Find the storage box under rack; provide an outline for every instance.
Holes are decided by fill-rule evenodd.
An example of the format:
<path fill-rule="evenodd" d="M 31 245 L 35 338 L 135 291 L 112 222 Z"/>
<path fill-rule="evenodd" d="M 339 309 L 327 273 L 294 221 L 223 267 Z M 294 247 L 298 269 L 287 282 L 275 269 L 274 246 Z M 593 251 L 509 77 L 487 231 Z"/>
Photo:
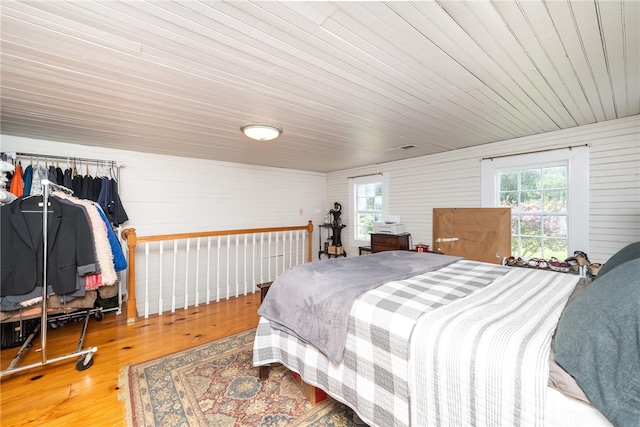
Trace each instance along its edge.
<path fill-rule="evenodd" d="M 341 246 L 335 246 L 332 245 L 328 246 L 328 251 L 327 253 L 331 255 L 342 255 L 343 253 L 343 247 Z"/>
<path fill-rule="evenodd" d="M 40 323 L 40 318 L 36 318 L 32 319 L 28 319 L 19 321 L 0 323 L 0 348 L 3 349 L 18 346 L 23 344 Z"/>

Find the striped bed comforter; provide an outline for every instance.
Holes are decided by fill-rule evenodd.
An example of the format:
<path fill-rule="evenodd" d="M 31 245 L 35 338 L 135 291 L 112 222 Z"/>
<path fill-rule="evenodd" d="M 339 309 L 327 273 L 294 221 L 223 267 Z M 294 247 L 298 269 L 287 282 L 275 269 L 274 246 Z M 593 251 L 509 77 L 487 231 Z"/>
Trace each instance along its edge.
<path fill-rule="evenodd" d="M 413 402 L 411 417 L 413 425 L 475 425 L 542 426 L 544 422 L 550 342 L 563 308 L 570 294 L 579 280 L 578 276 L 528 269 L 515 269 L 480 292 L 421 317 L 414 329 L 411 352 L 412 360 L 410 377 L 420 379 L 411 383 L 411 395 L 417 397 Z"/>
<path fill-rule="evenodd" d="M 462 260 L 441 269 L 403 280 L 387 283 L 360 296 L 352 306 L 344 355 L 341 364 L 335 364 L 314 347 L 282 331 L 274 329 L 265 318 L 260 319 L 254 344 L 254 366 L 278 362 L 299 373 L 306 382 L 320 387 L 336 399 L 350 406 L 370 426 L 480 425 L 485 424 L 508 425 L 527 424 L 529 419 L 539 417 L 548 375 L 546 370 L 550 339 L 563 306 L 578 278 L 570 275 L 508 267 Z M 511 422 L 492 421 L 485 423 L 484 419 L 515 420 Z M 519 345 L 523 335 L 527 344 Z M 526 308 L 516 308 L 523 301 Z M 538 405 L 531 409 L 530 400 Z M 538 395 L 531 398 L 533 388 Z M 502 327 L 501 316 L 507 319 Z"/>

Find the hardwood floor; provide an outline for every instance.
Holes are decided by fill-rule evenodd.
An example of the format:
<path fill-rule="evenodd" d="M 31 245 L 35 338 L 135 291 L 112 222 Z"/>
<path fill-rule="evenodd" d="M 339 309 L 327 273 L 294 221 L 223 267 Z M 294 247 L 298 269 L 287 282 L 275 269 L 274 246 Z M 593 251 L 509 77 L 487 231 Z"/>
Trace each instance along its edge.
<path fill-rule="evenodd" d="M 0 384 L 1 406 L 0 424 L 4 427 L 15 426 L 126 426 L 124 403 L 119 400 L 118 376 L 121 368 L 129 364 L 141 362 L 256 327 L 259 318 L 257 312 L 260 302 L 260 292 L 186 310 L 181 309 L 172 314 L 139 319 L 133 324 L 126 324 L 125 314 L 118 316 L 113 312 L 107 313 L 101 322 L 91 318 L 82 348 L 97 346 L 93 366 L 83 371 L 77 371 L 75 358 L 3 376 Z M 57 329 L 48 329 L 46 350 L 48 360 L 76 351 L 82 322 L 69 322 Z M 35 345 L 21 360 L 19 366 L 41 361 L 39 338 Z M 1 351 L 1 361 L 2 371 L 7 368 L 19 349 L 10 348 Z"/>

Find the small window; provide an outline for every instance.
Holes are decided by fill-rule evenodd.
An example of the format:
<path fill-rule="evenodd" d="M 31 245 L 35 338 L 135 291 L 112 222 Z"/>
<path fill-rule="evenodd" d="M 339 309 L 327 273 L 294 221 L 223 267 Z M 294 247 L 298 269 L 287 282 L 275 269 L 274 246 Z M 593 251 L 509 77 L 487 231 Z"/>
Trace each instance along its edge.
<path fill-rule="evenodd" d="M 354 225 L 352 229 L 352 234 L 353 238 L 358 244 L 370 241 L 370 234 L 374 232 L 374 222 L 382 221 L 386 214 L 387 210 L 386 194 L 385 194 L 387 178 L 385 173 L 373 175 L 351 178 L 349 189 L 353 207 L 352 212 L 352 222 Z"/>

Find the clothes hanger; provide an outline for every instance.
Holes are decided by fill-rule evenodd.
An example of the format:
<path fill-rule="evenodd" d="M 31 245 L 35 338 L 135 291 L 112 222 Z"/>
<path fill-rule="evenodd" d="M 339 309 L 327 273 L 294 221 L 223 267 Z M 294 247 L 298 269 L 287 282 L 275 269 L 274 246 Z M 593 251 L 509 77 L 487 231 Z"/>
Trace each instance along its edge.
<path fill-rule="evenodd" d="M 108 178 L 108 176 L 106 162 L 102 161 L 98 161 L 100 162 L 97 162 L 97 166 L 96 177 L 103 178 Z"/>

